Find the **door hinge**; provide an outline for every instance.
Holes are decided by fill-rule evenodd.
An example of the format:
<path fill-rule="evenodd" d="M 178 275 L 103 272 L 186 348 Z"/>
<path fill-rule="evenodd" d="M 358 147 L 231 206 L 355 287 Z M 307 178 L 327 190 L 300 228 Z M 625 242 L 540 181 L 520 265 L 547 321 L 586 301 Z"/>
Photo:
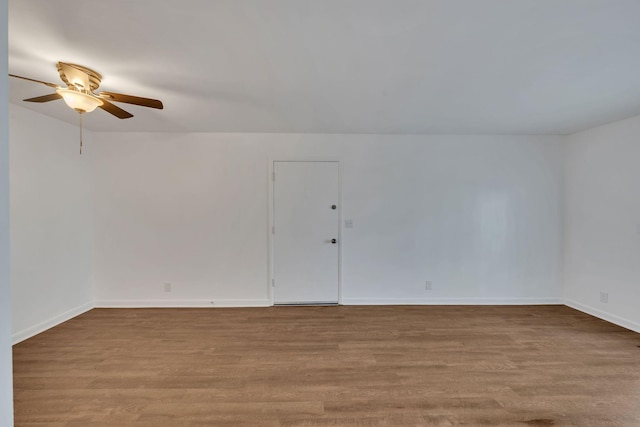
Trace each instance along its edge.
<path fill-rule="evenodd" d="M 272 226 L 272 234 L 275 234 L 275 226 Z"/>

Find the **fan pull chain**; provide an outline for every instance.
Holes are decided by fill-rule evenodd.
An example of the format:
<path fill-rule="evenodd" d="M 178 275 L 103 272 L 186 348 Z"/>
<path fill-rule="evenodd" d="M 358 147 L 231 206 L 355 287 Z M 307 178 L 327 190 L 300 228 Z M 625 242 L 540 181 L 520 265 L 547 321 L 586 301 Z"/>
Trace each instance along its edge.
<path fill-rule="evenodd" d="M 79 119 L 80 137 L 80 149 L 79 151 L 81 156 L 82 152 L 82 148 L 83 144 L 82 137 L 82 113 L 79 113 Z"/>

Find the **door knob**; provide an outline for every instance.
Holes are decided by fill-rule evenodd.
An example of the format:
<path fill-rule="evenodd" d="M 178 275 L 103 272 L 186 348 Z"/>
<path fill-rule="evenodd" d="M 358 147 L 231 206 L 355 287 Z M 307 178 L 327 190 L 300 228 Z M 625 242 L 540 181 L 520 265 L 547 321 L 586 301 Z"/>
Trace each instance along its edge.
<path fill-rule="evenodd" d="M 335 239 L 331 239 L 331 243 L 334 244 L 338 243 L 336 242 L 338 241 L 334 238 Z"/>

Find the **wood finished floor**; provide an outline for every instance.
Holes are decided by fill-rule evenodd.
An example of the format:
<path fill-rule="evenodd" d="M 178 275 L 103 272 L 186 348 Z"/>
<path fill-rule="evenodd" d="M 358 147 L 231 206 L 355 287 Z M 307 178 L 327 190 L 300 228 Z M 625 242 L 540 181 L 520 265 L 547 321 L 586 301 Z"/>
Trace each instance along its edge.
<path fill-rule="evenodd" d="M 213 309 L 95 309 L 35 337 L 14 346 L 15 426 L 545 426 L 640 426 L 640 335 L 563 306 L 351 306 L 347 307 L 289 307 Z"/>

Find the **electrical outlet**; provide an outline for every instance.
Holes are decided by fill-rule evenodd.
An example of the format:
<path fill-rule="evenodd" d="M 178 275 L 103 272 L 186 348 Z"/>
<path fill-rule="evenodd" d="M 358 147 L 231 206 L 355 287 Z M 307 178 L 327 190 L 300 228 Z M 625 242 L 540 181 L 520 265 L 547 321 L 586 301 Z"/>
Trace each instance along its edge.
<path fill-rule="evenodd" d="M 170 292 L 172 291 L 172 287 L 171 283 L 164 283 L 164 292 Z"/>
<path fill-rule="evenodd" d="M 425 283 L 425 290 L 431 290 L 432 288 L 432 281 L 427 280 Z"/>
<path fill-rule="evenodd" d="M 608 293 L 602 292 L 600 292 L 600 302 L 604 303 L 608 303 Z"/>

